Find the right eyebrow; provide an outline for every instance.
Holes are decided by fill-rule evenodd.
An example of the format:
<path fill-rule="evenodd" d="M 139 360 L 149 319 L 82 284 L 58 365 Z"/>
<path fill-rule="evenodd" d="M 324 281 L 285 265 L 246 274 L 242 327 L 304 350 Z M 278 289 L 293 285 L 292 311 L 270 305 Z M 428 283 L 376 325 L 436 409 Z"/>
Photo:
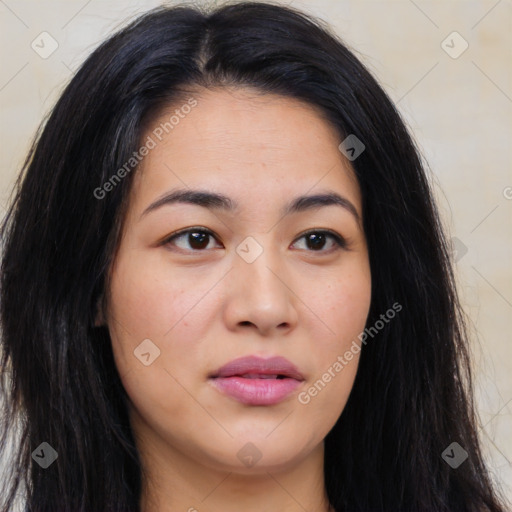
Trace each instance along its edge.
<path fill-rule="evenodd" d="M 238 204 L 230 198 L 221 194 L 211 192 L 196 190 L 184 190 L 178 189 L 165 194 L 147 207 L 142 214 L 141 218 L 152 211 L 166 205 L 177 203 L 184 203 L 196 205 L 211 209 L 222 209 L 228 211 L 234 211 L 238 208 Z"/>

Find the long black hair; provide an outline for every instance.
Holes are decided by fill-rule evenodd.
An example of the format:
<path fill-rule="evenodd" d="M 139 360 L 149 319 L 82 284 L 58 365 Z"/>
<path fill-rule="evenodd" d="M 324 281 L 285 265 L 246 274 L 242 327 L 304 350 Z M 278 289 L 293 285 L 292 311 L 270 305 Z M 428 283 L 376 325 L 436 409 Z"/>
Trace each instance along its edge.
<path fill-rule="evenodd" d="M 128 418 L 127 396 L 115 367 L 108 330 L 94 326 L 96 307 L 108 286 L 109 269 L 117 248 L 134 168 L 101 199 L 96 191 L 138 150 L 145 122 L 166 105 L 179 100 L 193 87 L 242 86 L 301 100 L 317 107 L 339 132 L 340 140 L 354 134 L 366 148 L 352 164 L 362 192 L 364 224 L 372 273 L 372 300 L 367 325 L 374 325 L 391 304 L 398 302 L 404 310 L 363 347 L 358 373 L 345 410 L 325 440 L 325 484 L 329 500 L 337 511 L 504 511 L 483 463 L 477 436 L 464 320 L 456 293 L 447 244 L 418 152 L 392 102 L 354 54 L 321 22 L 291 8 L 264 3 L 229 4 L 210 11 L 184 5 L 151 10 L 108 39 L 91 54 L 67 86 L 37 137 L 17 182 L 11 205 L 2 225 L 1 309 L 3 386 L 2 444 L 5 456 L 9 429 L 19 427 L 19 443 L 13 448 L 12 477 L 3 492 L 2 510 L 8 510 L 21 487 L 27 492 L 26 512 L 138 511 L 142 470 Z M 58 452 L 58 460 L 46 470 L 33 462 L 32 453 L 45 441 Z M 454 470 L 441 455 L 455 441 L 468 453 L 468 458 Z"/>

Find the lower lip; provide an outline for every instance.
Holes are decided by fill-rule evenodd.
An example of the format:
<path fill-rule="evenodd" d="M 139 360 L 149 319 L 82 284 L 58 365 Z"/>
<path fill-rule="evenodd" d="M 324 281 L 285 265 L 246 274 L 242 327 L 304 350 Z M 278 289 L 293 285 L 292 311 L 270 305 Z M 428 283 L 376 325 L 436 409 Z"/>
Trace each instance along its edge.
<path fill-rule="evenodd" d="M 222 392 L 244 404 L 251 405 L 273 405 L 282 401 L 294 391 L 298 388 L 301 382 L 295 379 L 290 378 L 280 379 L 249 379 L 241 377 L 221 377 L 211 379 L 214 386 Z"/>

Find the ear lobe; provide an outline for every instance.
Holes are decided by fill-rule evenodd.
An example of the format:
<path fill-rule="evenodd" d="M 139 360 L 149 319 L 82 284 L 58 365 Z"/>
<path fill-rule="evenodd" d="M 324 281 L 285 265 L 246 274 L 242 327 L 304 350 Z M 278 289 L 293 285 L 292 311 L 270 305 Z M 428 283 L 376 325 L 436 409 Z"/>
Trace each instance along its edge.
<path fill-rule="evenodd" d="M 103 297 L 101 294 L 96 303 L 95 310 L 95 314 L 94 327 L 100 327 L 105 325 L 105 318 L 103 312 Z"/>

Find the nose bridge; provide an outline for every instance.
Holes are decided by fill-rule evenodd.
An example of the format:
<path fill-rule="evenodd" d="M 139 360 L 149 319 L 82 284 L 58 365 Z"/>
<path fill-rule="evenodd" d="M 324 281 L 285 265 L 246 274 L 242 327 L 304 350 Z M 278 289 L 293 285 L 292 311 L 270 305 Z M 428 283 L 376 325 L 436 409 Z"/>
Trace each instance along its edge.
<path fill-rule="evenodd" d="M 267 235 L 265 242 L 262 236 L 258 237 L 260 241 L 256 241 L 253 237 L 249 237 L 240 244 L 237 248 L 237 256 L 234 263 L 234 273 L 241 283 L 248 285 L 243 287 L 247 293 L 263 299 L 266 295 L 268 299 L 274 300 L 279 296 L 287 296 L 286 290 L 279 276 L 283 271 L 283 266 L 279 259 L 277 248 L 272 247 L 271 237 Z"/>
<path fill-rule="evenodd" d="M 228 307 L 229 312 L 228 316 L 231 323 L 238 324 L 250 322 L 263 332 L 281 326 L 291 326 L 296 320 L 296 313 L 293 298 L 293 294 L 286 284 L 285 265 L 280 259 L 278 247 L 272 247 L 271 236 L 265 237 L 259 237 L 258 241 L 250 237 L 239 244 L 233 263 L 233 270 L 231 274 L 230 299 Z"/>

